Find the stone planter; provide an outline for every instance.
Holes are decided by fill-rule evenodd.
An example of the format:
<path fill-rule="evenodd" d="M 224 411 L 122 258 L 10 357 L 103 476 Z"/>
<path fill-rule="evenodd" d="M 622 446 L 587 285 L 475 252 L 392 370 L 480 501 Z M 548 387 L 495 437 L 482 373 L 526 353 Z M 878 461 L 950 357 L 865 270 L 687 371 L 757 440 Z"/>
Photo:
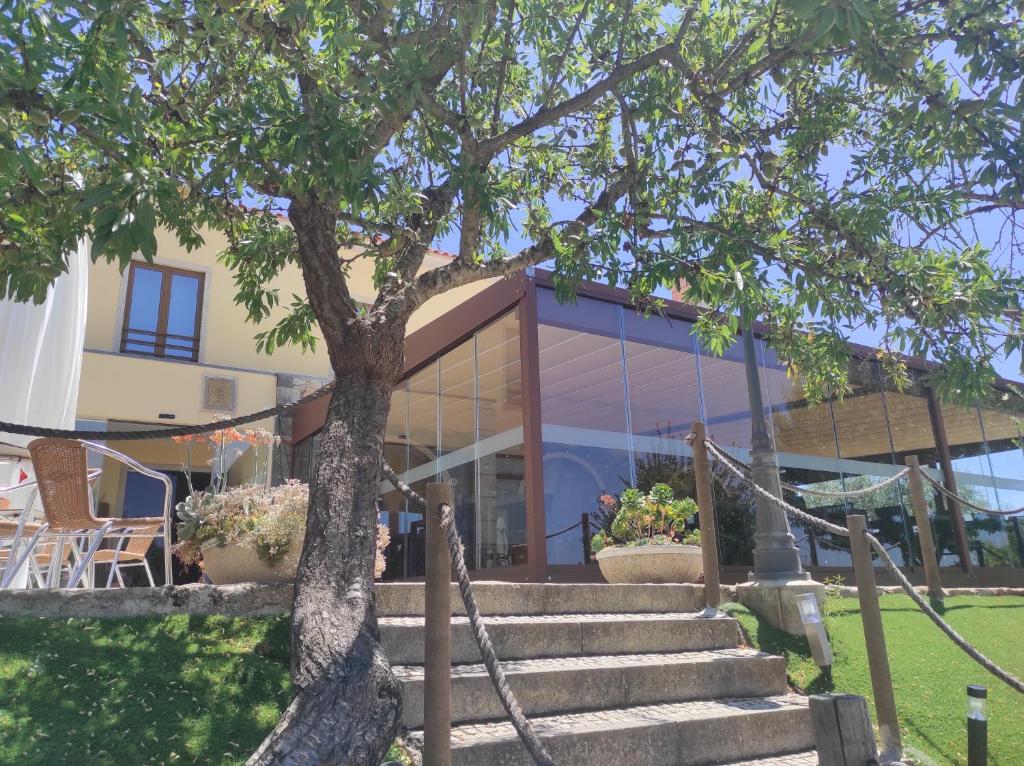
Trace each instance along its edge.
<path fill-rule="evenodd" d="M 255 548 L 231 543 L 223 546 L 213 544 L 203 545 L 202 552 L 204 570 L 211 581 L 217 585 L 251 582 L 258 583 L 270 583 L 293 582 L 296 576 L 301 546 L 293 545 L 286 555 L 272 567 L 259 557 Z"/>
<path fill-rule="evenodd" d="M 700 545 L 662 544 L 633 547 L 610 547 L 602 550 L 595 555 L 603 576 L 610 583 L 695 583 L 702 573 L 702 554 Z"/>

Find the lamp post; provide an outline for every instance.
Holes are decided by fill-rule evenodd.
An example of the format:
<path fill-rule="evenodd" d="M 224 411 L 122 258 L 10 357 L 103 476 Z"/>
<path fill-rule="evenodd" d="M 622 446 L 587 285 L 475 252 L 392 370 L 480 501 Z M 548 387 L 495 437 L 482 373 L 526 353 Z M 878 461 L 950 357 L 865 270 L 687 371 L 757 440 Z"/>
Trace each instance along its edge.
<path fill-rule="evenodd" d="M 753 580 L 758 581 L 789 581 L 809 578 L 802 568 L 799 554 L 784 511 L 759 494 L 755 494 L 756 517 Z M 754 483 L 776 497 L 782 497 L 777 458 L 764 410 L 750 311 L 744 309 L 742 338 L 752 425 L 751 448 L 751 472 Z"/>

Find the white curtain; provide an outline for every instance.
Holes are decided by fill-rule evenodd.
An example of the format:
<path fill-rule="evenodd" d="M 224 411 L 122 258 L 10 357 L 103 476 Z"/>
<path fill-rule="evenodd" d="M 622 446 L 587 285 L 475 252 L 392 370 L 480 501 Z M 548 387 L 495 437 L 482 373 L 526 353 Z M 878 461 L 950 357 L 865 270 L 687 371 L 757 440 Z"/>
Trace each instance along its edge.
<path fill-rule="evenodd" d="M 68 273 L 61 275 L 50 288 L 43 304 L 0 301 L 0 421 L 59 428 L 74 428 L 85 332 L 88 285 L 89 243 L 83 238 L 75 250 L 68 254 Z M 0 463 L 0 486 L 17 482 L 19 467 L 7 463 L 7 477 Z M 17 445 L 25 445 L 34 438 L 0 432 L 0 441 Z"/>

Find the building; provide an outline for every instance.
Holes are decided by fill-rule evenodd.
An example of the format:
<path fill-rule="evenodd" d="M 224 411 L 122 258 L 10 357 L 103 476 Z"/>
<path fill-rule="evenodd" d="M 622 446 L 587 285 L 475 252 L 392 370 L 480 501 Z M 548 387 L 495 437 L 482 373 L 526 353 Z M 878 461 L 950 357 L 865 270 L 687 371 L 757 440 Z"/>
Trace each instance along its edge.
<path fill-rule="evenodd" d="M 256 412 L 295 399 L 329 379 L 330 365 L 322 345 L 310 353 L 298 347 L 277 348 L 272 355 L 257 352 L 255 334 L 273 325 L 286 309 L 280 308 L 260 327 L 246 322 L 244 309 L 234 304 L 233 274 L 216 257 L 228 244 L 222 233 L 206 231 L 204 246 L 187 253 L 170 232 L 159 231 L 156 261 L 133 260 L 123 273 L 117 264 L 94 263 L 89 270 L 87 323 L 76 422 L 79 429 L 120 431 L 209 422 L 213 419 Z M 155 496 L 163 491 L 158 482 L 125 470 L 118 462 L 107 459 L 97 492 L 101 515 L 153 515 Z M 231 482 L 285 478 L 292 474 L 289 419 L 250 424 L 281 436 L 285 444 L 273 451 L 273 464 L 268 466 L 269 449 L 256 456 L 250 444 L 234 443 L 226 450 Z M 135 441 L 109 440 L 109 446 L 171 476 L 178 502 L 187 495 L 186 446 L 168 439 Z M 208 465 L 215 455 L 205 444 L 192 449 L 191 465 L 197 487 L 205 487 L 219 466 Z M 356 260 L 352 267 L 352 293 L 357 300 L 372 302 L 372 263 Z M 274 280 L 284 305 L 305 292 L 299 268 L 290 265 Z M 421 307 L 409 325 L 415 330 L 443 311 L 446 303 L 436 300 Z M 434 268 L 451 258 L 438 250 L 429 252 L 424 268 Z"/>
<path fill-rule="evenodd" d="M 396 387 L 386 438 L 386 459 L 415 488 L 442 477 L 455 482 L 457 515 L 471 565 L 481 576 L 504 579 L 597 579 L 596 567 L 586 562 L 583 514 L 593 526 L 598 495 L 670 477 L 683 492 L 693 483 L 685 434 L 696 419 L 705 420 L 711 437 L 743 459 L 750 444 L 750 419 L 740 346 L 717 358 L 701 351 L 689 329 L 696 312 L 682 303 L 670 302 L 664 317 L 643 318 L 630 309 L 624 292 L 598 286 L 584 287 L 575 306 L 558 304 L 545 272 L 465 287 L 431 300 L 411 318 L 404 380 Z M 294 400 L 329 379 L 325 350 L 278 349 L 271 355 L 256 353 L 255 328 L 234 303 L 233 275 L 216 260 L 227 241 L 210 232 L 203 247 L 187 254 L 169 233 L 160 233 L 156 263 L 134 262 L 122 274 L 116 265 L 95 264 L 90 271 L 88 316 L 77 426 L 101 431 L 196 423 L 253 412 Z M 994 510 L 1024 507 L 1024 473 L 1019 404 L 1001 388 L 971 409 L 940 404 L 914 370 L 913 385 L 901 391 L 884 378 L 869 349 L 855 348 L 850 360 L 855 392 L 841 401 L 811 403 L 759 340 L 764 395 L 785 481 L 828 490 L 865 486 L 896 473 L 913 454 L 962 495 Z M 934 530 L 943 565 L 994 582 L 1024 576 L 1024 545 L 1018 520 L 975 515 L 934 497 Z M 327 399 L 300 407 L 293 416 L 255 424 L 283 438 L 272 457 L 236 442 L 224 467 L 232 482 L 309 478 Z M 726 578 L 744 579 L 752 556 L 752 498 L 723 475 L 715 489 Z M 906 488 L 895 487 L 857 502 L 900 563 L 920 562 Z M 392 541 L 387 578 L 422 575 L 422 522 L 397 492 L 381 487 Z M 99 491 L 102 514 L 150 514 L 157 484 L 106 461 Z M 186 446 L 172 441 L 109 441 L 109 445 L 173 477 L 178 501 L 186 494 Z M 805 563 L 821 577 L 849 570 L 846 542 L 794 527 Z M 371 263 L 355 261 L 352 294 L 364 302 L 372 301 Z M 214 456 L 205 445 L 190 455 L 197 484 L 204 485 L 219 468 L 206 465 Z M 294 266 L 276 278 L 282 301 L 304 291 L 300 273 Z M 847 505 L 791 498 L 816 514 L 840 521 Z M 451 257 L 433 250 L 424 267 L 434 268 Z"/>
<path fill-rule="evenodd" d="M 695 419 L 705 421 L 709 436 L 742 460 L 748 456 L 752 428 L 740 345 L 719 358 L 702 352 L 690 330 L 694 309 L 672 301 L 664 316 L 645 318 L 629 308 L 626 292 L 599 286 L 584 286 L 575 305 L 559 304 L 545 272 L 493 284 L 408 336 L 405 379 L 396 387 L 386 434 L 386 459 L 415 489 L 439 478 L 455 482 L 457 524 L 466 544 L 468 562 L 483 578 L 572 580 L 600 578 L 595 566 L 588 563 L 582 514 L 595 514 L 598 495 L 665 479 L 684 492 L 692 487 L 691 452 L 684 439 Z M 785 482 L 826 491 L 863 488 L 898 473 L 911 454 L 964 497 L 986 508 L 1005 510 L 1024 506 L 1024 469 L 1019 402 L 1004 387 L 970 408 L 942 404 L 922 382 L 923 364 L 911 370 L 912 385 L 900 390 L 884 377 L 871 349 L 853 347 L 850 364 L 853 392 L 841 400 L 810 402 L 764 343 L 758 340 L 763 392 Z M 931 493 L 934 532 L 949 585 L 968 569 L 979 582 L 1022 581 L 1024 549 L 1019 519 L 987 516 L 953 506 Z M 840 523 L 848 510 L 861 510 L 898 563 L 920 570 L 920 557 L 907 488 L 896 485 L 848 505 L 825 498 L 789 497 L 814 514 Z M 753 546 L 753 500 L 724 472 L 715 488 L 724 577 L 745 580 Z M 399 493 L 384 485 L 384 507 L 393 531 L 388 576 L 413 577 L 422 575 L 422 524 Z M 847 541 L 793 526 L 805 565 L 819 578 L 851 572 Z M 317 400 L 296 413 L 293 434 L 296 476 L 308 478 L 327 405 Z"/>

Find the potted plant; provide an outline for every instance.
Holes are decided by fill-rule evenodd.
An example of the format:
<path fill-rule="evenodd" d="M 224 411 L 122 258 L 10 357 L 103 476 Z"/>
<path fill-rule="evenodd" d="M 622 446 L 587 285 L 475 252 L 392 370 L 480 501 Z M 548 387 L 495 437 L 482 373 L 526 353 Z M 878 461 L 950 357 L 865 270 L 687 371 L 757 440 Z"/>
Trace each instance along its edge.
<path fill-rule="evenodd" d="M 247 582 L 289 582 L 295 578 L 305 532 L 309 493 L 308 485 L 297 481 L 290 481 L 272 488 L 252 484 L 195 492 L 177 506 L 179 520 L 177 554 L 187 563 L 199 563 L 210 580 L 216 584 Z M 383 551 L 390 539 L 387 527 L 377 525 L 375 576 L 380 578 L 385 566 Z"/>
<path fill-rule="evenodd" d="M 697 582 L 702 572 L 702 559 L 699 530 L 686 530 L 685 525 L 697 512 L 697 505 L 691 498 L 677 499 L 668 484 L 658 483 L 647 494 L 636 488 L 626 489 L 617 499 L 607 494 L 601 500 L 611 518 L 609 528 L 600 530 L 590 541 L 604 579 L 611 583 L 680 583 Z"/>

